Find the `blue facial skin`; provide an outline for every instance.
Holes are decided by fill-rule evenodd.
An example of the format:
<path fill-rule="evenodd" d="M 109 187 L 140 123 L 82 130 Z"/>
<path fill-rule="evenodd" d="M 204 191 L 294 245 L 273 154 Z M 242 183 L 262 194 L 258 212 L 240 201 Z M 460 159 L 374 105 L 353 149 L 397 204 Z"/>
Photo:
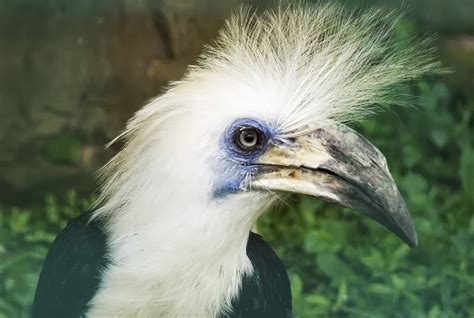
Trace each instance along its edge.
<path fill-rule="evenodd" d="M 220 198 L 232 193 L 239 191 L 244 180 L 247 174 L 256 171 L 256 166 L 252 164 L 268 149 L 269 144 L 275 142 L 279 131 L 272 125 L 255 119 L 247 118 L 243 118 L 233 122 L 226 130 L 221 141 L 221 148 L 223 149 L 225 156 L 217 169 L 218 177 L 213 193 L 213 198 Z M 256 128 L 262 132 L 264 137 L 264 142 L 263 147 L 251 152 L 244 152 L 235 145 L 233 135 L 243 127 L 252 127 Z"/>

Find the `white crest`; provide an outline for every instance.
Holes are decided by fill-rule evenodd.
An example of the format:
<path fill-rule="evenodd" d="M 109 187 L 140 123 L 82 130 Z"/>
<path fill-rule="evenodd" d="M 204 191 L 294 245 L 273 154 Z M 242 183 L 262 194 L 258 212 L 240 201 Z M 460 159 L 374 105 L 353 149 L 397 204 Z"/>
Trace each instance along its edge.
<path fill-rule="evenodd" d="M 363 13 L 355 12 L 333 4 L 321 4 L 310 7 L 298 3 L 286 5 L 259 15 L 245 8 L 230 18 L 214 43 L 208 47 L 197 66 L 192 68 L 184 81 L 199 81 L 212 78 L 217 81 L 233 82 L 234 87 L 248 86 L 253 88 L 260 94 L 270 91 L 275 99 L 283 100 L 284 103 L 263 104 L 266 112 L 276 112 L 280 129 L 288 133 L 298 131 L 304 126 L 327 120 L 348 121 L 360 118 L 373 112 L 378 105 L 404 104 L 400 97 L 392 94 L 393 86 L 413 79 L 437 69 L 439 64 L 431 58 L 432 51 L 429 47 L 429 41 L 412 38 L 402 39 L 398 23 L 401 16 L 395 12 L 384 12 L 380 10 L 367 10 Z"/>

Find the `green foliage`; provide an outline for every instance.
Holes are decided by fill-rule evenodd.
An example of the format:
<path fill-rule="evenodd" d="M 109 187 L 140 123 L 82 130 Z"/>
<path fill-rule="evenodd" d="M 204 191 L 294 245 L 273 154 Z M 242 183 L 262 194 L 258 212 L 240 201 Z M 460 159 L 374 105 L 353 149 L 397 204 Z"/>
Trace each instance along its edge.
<path fill-rule="evenodd" d="M 85 211 L 91 205 L 92 200 L 78 199 L 74 191 L 70 191 L 65 201 L 60 203 L 54 196 L 46 197 L 44 206 L 38 209 L 23 209 L 12 207 L 0 207 L 0 264 L 0 317 L 27 317 L 43 261 L 46 256 L 49 246 L 61 229 L 65 227 L 67 221 Z"/>

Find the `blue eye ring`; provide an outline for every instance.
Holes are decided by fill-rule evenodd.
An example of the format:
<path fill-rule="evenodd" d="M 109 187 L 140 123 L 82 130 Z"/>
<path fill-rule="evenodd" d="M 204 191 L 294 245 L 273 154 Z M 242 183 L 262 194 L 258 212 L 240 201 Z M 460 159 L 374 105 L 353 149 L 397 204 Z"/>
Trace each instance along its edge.
<path fill-rule="evenodd" d="M 245 119 L 239 119 L 233 122 L 226 130 L 225 139 L 226 148 L 234 154 L 234 158 L 248 162 L 256 158 L 266 151 L 271 134 L 266 125 L 264 125 L 258 121 L 253 119 L 243 118 Z"/>

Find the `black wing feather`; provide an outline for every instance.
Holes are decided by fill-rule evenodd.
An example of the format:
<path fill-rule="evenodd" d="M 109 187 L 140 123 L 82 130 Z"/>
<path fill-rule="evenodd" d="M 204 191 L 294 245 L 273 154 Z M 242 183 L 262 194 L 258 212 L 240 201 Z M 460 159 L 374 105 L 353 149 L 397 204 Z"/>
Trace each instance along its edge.
<path fill-rule="evenodd" d="M 107 264 L 106 255 L 106 237 L 101 222 L 96 220 L 89 222 L 90 214 L 85 214 L 67 223 L 69 224 L 63 229 L 53 242 L 43 266 L 39 280 L 32 309 L 32 318 L 66 318 L 83 317 L 89 302 L 95 294 L 98 288 L 102 271 Z"/>
<path fill-rule="evenodd" d="M 227 317 L 238 318 L 286 318 L 291 317 L 292 306 L 290 285 L 287 273 L 282 262 L 266 242 L 258 235 L 251 232 L 249 238 L 247 246 L 247 254 L 253 265 L 253 274 L 248 276 L 243 276 L 241 291 L 239 295 L 233 303 L 233 308 L 232 313 Z"/>

